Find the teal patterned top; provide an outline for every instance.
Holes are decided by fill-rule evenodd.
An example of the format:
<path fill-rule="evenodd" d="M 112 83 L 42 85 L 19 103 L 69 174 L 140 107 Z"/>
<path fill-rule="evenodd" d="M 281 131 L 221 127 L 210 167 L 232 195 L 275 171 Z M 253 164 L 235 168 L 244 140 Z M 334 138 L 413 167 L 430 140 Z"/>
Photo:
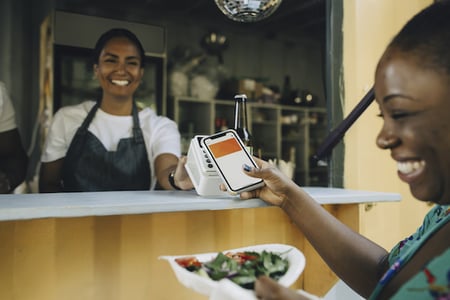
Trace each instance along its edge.
<path fill-rule="evenodd" d="M 417 274 L 403 285 L 391 299 L 435 299 L 442 300 L 446 299 L 450 300 L 450 246 L 447 250 L 427 263 L 421 272 Z M 416 252 L 428 239 L 435 232 L 445 224 L 450 221 L 450 205 L 441 206 L 436 204 L 427 214 L 422 225 L 414 234 L 397 244 L 391 251 L 389 257 L 389 262 L 390 268 L 382 277 L 369 299 L 376 299 L 383 288 L 390 280 L 411 258 Z"/>

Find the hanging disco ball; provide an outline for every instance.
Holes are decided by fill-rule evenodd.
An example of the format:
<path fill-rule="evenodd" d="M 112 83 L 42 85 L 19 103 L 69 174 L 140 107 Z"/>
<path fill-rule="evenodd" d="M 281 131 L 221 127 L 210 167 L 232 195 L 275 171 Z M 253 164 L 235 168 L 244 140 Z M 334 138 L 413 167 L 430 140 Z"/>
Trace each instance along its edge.
<path fill-rule="evenodd" d="M 259 21 L 266 18 L 272 14 L 278 7 L 283 0 L 215 0 L 216 4 L 222 12 L 229 18 L 235 21 L 242 22 L 254 22 Z"/>

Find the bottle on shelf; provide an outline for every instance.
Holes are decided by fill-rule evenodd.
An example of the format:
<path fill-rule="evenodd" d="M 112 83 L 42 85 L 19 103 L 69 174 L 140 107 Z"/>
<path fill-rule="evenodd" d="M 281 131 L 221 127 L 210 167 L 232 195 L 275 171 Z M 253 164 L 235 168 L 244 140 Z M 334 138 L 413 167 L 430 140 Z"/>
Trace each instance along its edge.
<path fill-rule="evenodd" d="M 253 155 L 253 137 L 248 129 L 247 112 L 246 101 L 247 103 L 247 96 L 244 94 L 239 94 L 234 97 L 235 101 L 235 105 L 234 116 L 235 119 L 234 124 L 234 128 L 249 152 L 249 153 Z"/>
<path fill-rule="evenodd" d="M 282 90 L 281 99 L 281 104 L 287 105 L 291 105 L 292 103 L 292 89 L 291 85 L 290 76 L 285 76 Z"/>
<path fill-rule="evenodd" d="M 223 131 L 228 129 L 227 121 L 226 118 L 224 118 L 221 120 L 220 131 Z"/>
<path fill-rule="evenodd" d="M 215 131 L 217 132 L 227 130 L 229 128 L 227 123 L 227 119 L 222 117 L 216 117 L 215 120 Z"/>

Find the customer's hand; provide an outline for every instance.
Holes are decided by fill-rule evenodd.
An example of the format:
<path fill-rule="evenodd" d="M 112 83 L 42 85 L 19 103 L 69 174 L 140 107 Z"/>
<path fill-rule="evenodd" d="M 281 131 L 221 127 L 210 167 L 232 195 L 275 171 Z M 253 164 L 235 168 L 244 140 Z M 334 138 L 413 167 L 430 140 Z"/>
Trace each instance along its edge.
<path fill-rule="evenodd" d="M 280 206 L 287 197 L 288 192 L 299 187 L 278 169 L 274 166 L 263 160 L 256 158 L 254 158 L 259 168 L 252 168 L 248 171 L 244 169 L 243 171 L 249 176 L 263 179 L 265 184 L 264 186 L 255 190 L 244 192 L 240 194 L 241 199 L 260 198 L 266 202 L 275 205 Z"/>
<path fill-rule="evenodd" d="M 266 276 L 261 276 L 256 280 L 255 285 L 255 293 L 258 299 L 267 300 L 303 300 L 318 299 L 315 297 L 312 298 L 302 294 L 300 294 L 293 290 L 283 286 L 278 283 L 272 279 Z"/>

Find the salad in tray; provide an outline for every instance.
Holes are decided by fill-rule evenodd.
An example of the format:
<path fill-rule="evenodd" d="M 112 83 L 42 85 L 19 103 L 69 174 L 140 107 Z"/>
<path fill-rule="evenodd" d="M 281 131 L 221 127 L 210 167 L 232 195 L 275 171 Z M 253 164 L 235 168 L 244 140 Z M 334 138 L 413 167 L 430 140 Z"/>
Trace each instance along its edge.
<path fill-rule="evenodd" d="M 186 269 L 199 275 L 217 281 L 226 278 L 246 289 L 253 289 L 257 276 L 265 275 L 277 280 L 287 272 L 289 265 L 288 259 L 284 258 L 280 254 L 264 250 L 261 252 L 250 251 L 228 252 L 225 253 L 219 252 L 211 261 L 201 262 L 194 256 L 183 257 L 175 258 L 175 262 Z"/>
<path fill-rule="evenodd" d="M 168 260 L 178 280 L 185 286 L 205 295 L 210 295 L 217 289 L 223 280 L 228 280 L 234 283 L 232 288 L 246 290 L 246 293 L 253 293 L 254 284 L 257 278 L 262 275 L 268 276 L 277 281 L 282 285 L 289 286 L 294 283 L 303 270 L 305 263 L 304 255 L 296 248 L 292 246 L 280 244 L 265 244 L 235 249 L 228 250 L 216 253 L 208 253 L 188 255 L 170 256 L 163 256 L 160 258 Z"/>

